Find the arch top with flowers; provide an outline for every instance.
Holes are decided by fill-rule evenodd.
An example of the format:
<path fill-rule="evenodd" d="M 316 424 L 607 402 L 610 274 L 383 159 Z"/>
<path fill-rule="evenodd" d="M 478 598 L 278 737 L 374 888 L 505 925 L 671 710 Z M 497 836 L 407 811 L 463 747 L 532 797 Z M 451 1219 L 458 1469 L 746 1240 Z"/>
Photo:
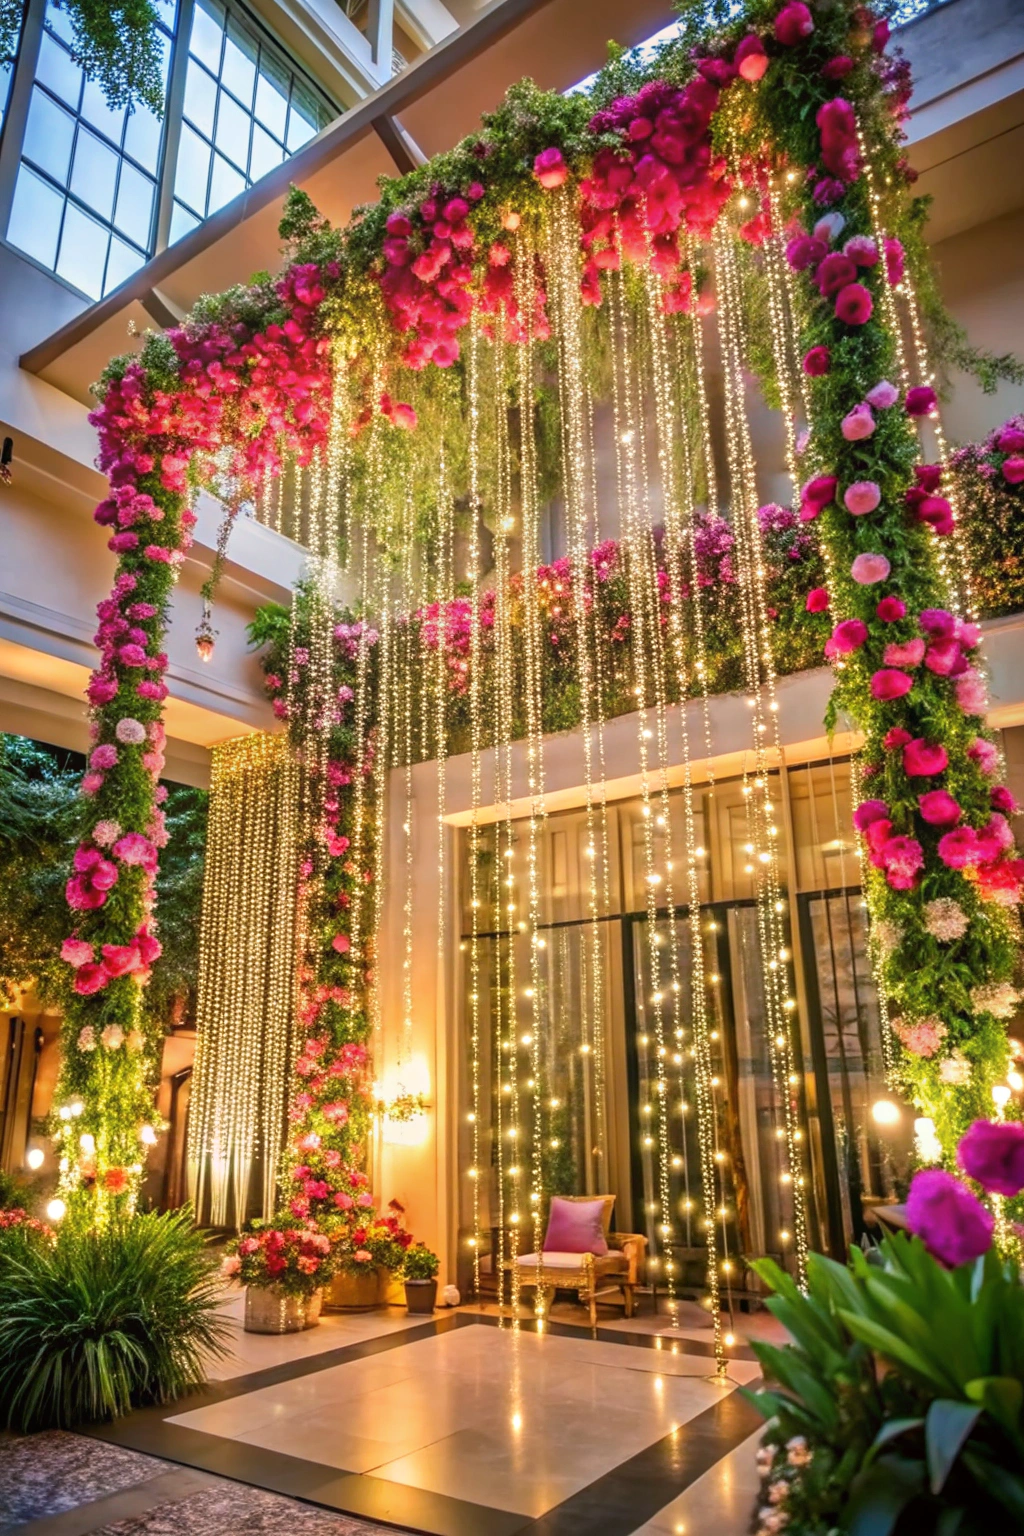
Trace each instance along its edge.
<path fill-rule="evenodd" d="M 281 229 L 292 255 L 283 273 L 202 301 L 187 321 L 107 368 L 94 417 L 111 492 L 95 512 L 119 561 L 113 591 L 99 607 L 100 662 L 89 686 L 94 743 L 85 780 L 83 834 L 69 882 L 69 996 L 61 1093 L 68 1188 L 130 1199 L 143 1161 L 157 1041 L 143 1019 L 142 988 L 159 947 L 153 910 L 154 877 L 164 833 L 160 808 L 166 656 L 161 648 L 172 581 L 191 540 L 193 491 L 209 484 L 233 503 L 260 495 L 287 462 L 315 465 L 341 511 L 321 529 L 348 541 L 360 525 L 392 548 L 436 524 L 437 508 L 423 487 L 443 460 L 453 503 L 489 506 L 489 455 L 467 445 L 466 379 L 486 351 L 536 363 L 539 421 L 545 373 L 564 363 L 566 261 L 579 299 L 577 366 L 599 377 L 610 310 L 626 335 L 631 304 L 671 363 L 729 281 L 750 310 L 750 336 L 765 336 L 781 294 L 798 330 L 800 366 L 789 379 L 755 339 L 744 359 L 761 374 L 767 396 L 806 418 L 794 452 L 794 509 L 819 540 L 829 574 L 806 594 L 806 611 L 834 625 L 824 650 L 836 665 L 835 703 L 863 733 L 863 796 L 856 813 L 867 856 L 866 886 L 906 1082 L 950 1149 L 968 1122 L 991 1111 L 990 1086 L 1005 1073 L 1015 951 L 1009 909 L 1019 899 L 1024 863 L 1013 856 L 1009 793 L 996 783 L 997 752 L 985 732 L 979 629 L 950 595 L 958 582 L 956 511 L 944 489 L 944 464 L 924 460 L 937 401 L 925 366 L 901 336 L 901 317 L 932 289 L 900 131 L 910 87 L 902 61 L 888 57 L 888 5 L 747 2 L 737 16 L 725 4 L 684 5 L 681 35 L 643 64 L 616 55 L 589 92 L 556 97 L 522 82 L 468 140 L 405 178 L 382 183 L 380 200 L 341 231 L 330 229 L 301 193 L 292 193 Z M 349 839 L 350 803 L 373 756 L 372 710 L 330 747 L 318 850 L 319 952 L 305 968 L 309 1033 L 298 1067 L 324 1091 L 300 1091 L 301 1114 L 320 1114 L 332 1077 L 361 1077 L 368 1029 L 366 935 L 349 938 L 349 890 L 373 877 Z M 340 641 L 353 671 L 351 697 L 379 665 L 367 659 L 369 627 L 356 617 Z M 321 1130 L 308 1129 L 303 1175 L 316 1163 L 314 1202 L 327 1197 Z"/>

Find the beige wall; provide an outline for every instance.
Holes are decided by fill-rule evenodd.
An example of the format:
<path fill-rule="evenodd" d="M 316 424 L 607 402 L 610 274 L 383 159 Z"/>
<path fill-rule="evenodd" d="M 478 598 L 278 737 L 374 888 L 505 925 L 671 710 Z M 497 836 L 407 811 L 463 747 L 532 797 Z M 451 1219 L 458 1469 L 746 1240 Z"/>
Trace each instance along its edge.
<path fill-rule="evenodd" d="M 998 355 L 1011 351 L 1024 360 L 1024 207 L 993 221 L 980 225 L 935 246 L 934 255 L 939 265 L 942 290 L 951 314 L 967 331 L 971 342 Z M 1024 386 L 1002 383 L 994 395 L 985 395 L 971 377 L 958 373 L 952 399 L 943 414 L 948 436 L 957 444 L 979 439 L 1013 413 L 1024 411 Z"/>

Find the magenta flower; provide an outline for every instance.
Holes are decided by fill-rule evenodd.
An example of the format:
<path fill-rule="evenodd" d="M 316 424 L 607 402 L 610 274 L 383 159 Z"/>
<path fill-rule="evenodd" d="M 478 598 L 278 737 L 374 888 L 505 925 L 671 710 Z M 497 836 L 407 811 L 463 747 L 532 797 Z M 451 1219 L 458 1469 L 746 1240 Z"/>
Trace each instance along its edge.
<path fill-rule="evenodd" d="M 815 377 L 823 376 L 829 372 L 831 364 L 829 348 L 823 345 L 819 345 L 809 349 L 802 361 L 803 370 L 808 376 Z"/>
<path fill-rule="evenodd" d="M 921 816 L 929 825 L 945 827 L 955 826 L 962 816 L 961 807 L 953 796 L 943 789 L 935 789 L 922 794 L 917 798 Z"/>
<path fill-rule="evenodd" d="M 94 950 L 92 945 L 82 940 L 70 938 L 63 942 L 61 950 L 61 958 L 77 969 L 86 964 L 94 962 Z"/>
<path fill-rule="evenodd" d="M 551 190 L 563 185 L 569 174 L 560 148 L 550 147 L 538 153 L 534 160 L 533 169 L 536 179 L 543 188 Z"/>
<path fill-rule="evenodd" d="M 884 250 L 887 280 L 891 286 L 897 286 L 902 280 L 904 274 L 905 260 L 905 253 L 901 242 L 896 237 L 889 237 L 885 242 Z"/>
<path fill-rule="evenodd" d="M 901 749 L 911 741 L 910 733 L 902 727 L 893 727 L 886 735 L 883 740 L 883 746 L 887 752 Z"/>
<path fill-rule="evenodd" d="M 937 407 L 937 397 L 934 389 L 929 386 L 917 386 L 908 390 L 905 400 L 905 408 L 908 415 L 915 418 L 932 415 Z"/>
<path fill-rule="evenodd" d="M 865 552 L 857 556 L 852 563 L 850 573 L 853 580 L 860 585 L 872 585 L 888 579 L 891 568 L 889 560 L 882 554 Z"/>
<path fill-rule="evenodd" d="M 907 1224 L 911 1232 L 921 1237 L 929 1251 L 948 1269 L 972 1262 L 990 1249 L 994 1225 L 994 1217 L 955 1175 L 939 1169 L 928 1169 L 917 1172 L 911 1183 L 906 1209 Z"/>
<path fill-rule="evenodd" d="M 1008 422 L 999 431 L 996 437 L 994 446 L 1000 452 L 1010 454 L 1024 451 L 1024 430 Z"/>
<path fill-rule="evenodd" d="M 885 649 L 883 657 L 886 666 L 901 667 L 914 667 L 919 665 L 924 658 L 925 650 L 925 641 L 918 636 L 906 642 L 889 644 Z"/>
<path fill-rule="evenodd" d="M 116 747 L 112 744 L 102 744 L 94 749 L 90 755 L 90 767 L 96 770 L 105 771 L 114 767 L 119 759 Z"/>
<path fill-rule="evenodd" d="M 905 617 L 907 609 L 903 600 L 895 596 L 886 596 L 879 601 L 876 608 L 876 615 L 882 622 L 889 623 L 897 621 Z"/>
<path fill-rule="evenodd" d="M 874 799 L 860 802 L 854 812 L 853 819 L 855 827 L 860 831 L 866 831 L 869 826 L 878 821 L 887 818 L 889 813 L 886 803 L 880 800 Z"/>
<path fill-rule="evenodd" d="M 904 835 L 898 835 L 889 838 L 880 848 L 880 861 L 885 870 L 887 881 L 892 889 L 911 889 L 915 885 L 917 876 L 924 864 L 924 854 L 920 843 L 914 838 Z"/>
<path fill-rule="evenodd" d="M 974 1122 L 959 1143 L 957 1156 L 960 1167 L 989 1192 L 1012 1198 L 1024 1190 L 1024 1124 L 1013 1122 L 995 1122 L 980 1120 Z"/>
<path fill-rule="evenodd" d="M 890 701 L 904 696 L 910 692 L 913 686 L 913 679 L 905 672 L 890 668 L 876 670 L 871 679 L 870 688 L 872 697 L 879 701 Z"/>
<path fill-rule="evenodd" d="M 850 485 L 844 494 L 844 504 L 851 515 L 862 516 L 876 510 L 880 503 L 881 495 L 879 486 L 874 481 L 859 481 Z M 872 431 L 875 426 L 872 419 Z"/>
<path fill-rule="evenodd" d="M 818 587 L 808 592 L 805 605 L 807 612 L 815 614 L 827 611 L 829 604 L 829 596 L 826 588 Z"/>
<path fill-rule="evenodd" d="M 945 834 L 940 840 L 938 846 L 938 854 L 943 863 L 950 869 L 964 869 L 979 862 L 981 852 L 976 831 L 969 826 L 957 828 Z"/>
<path fill-rule="evenodd" d="M 843 247 L 844 254 L 848 256 L 856 265 L 869 267 L 874 265 L 878 262 L 879 256 L 877 245 L 871 237 L 864 235 L 857 235 L 850 238 Z M 889 405 L 895 402 L 896 394 L 894 390 L 892 400 L 885 402 Z M 871 401 L 872 404 L 882 404 L 878 401 Z"/>
<path fill-rule="evenodd" d="M 1024 483 L 1024 457 L 1014 455 L 1005 459 L 1002 466 L 1002 471 L 1004 478 L 1009 484 L 1016 485 Z"/>
<path fill-rule="evenodd" d="M 741 38 L 734 55 L 733 64 L 738 74 L 745 80 L 752 83 L 759 81 L 767 70 L 769 61 L 760 37 L 754 32 Z"/>
<path fill-rule="evenodd" d="M 814 31 L 813 17 L 808 7 L 799 0 L 791 0 L 776 15 L 774 27 L 776 40 L 785 47 L 795 46 Z"/>
<path fill-rule="evenodd" d="M 835 305 L 835 314 L 838 319 L 851 326 L 859 326 L 868 322 L 873 312 L 873 303 L 870 293 L 864 285 L 854 282 L 843 287 L 836 296 Z"/>
<path fill-rule="evenodd" d="M 103 965 L 92 963 L 82 965 L 77 971 L 73 983 L 75 992 L 80 995 L 86 996 L 94 994 L 105 987 L 110 979 Z"/>
<path fill-rule="evenodd" d="M 908 742 L 903 749 L 903 766 L 907 775 L 914 777 L 935 775 L 944 771 L 948 765 L 948 755 L 944 747 L 938 744 L 930 744 L 920 737 Z"/>
<path fill-rule="evenodd" d="M 835 626 L 830 642 L 833 654 L 849 655 L 863 645 L 868 636 L 867 626 L 860 619 L 850 619 L 841 622 Z"/>
<path fill-rule="evenodd" d="M 871 389 L 865 397 L 868 404 L 877 409 L 883 409 L 891 407 L 898 398 L 898 391 L 888 380 L 882 380 Z"/>
<path fill-rule="evenodd" d="M 336 933 L 331 941 L 333 949 L 340 954 L 347 954 L 350 950 L 351 946 L 349 936 L 343 933 Z"/>

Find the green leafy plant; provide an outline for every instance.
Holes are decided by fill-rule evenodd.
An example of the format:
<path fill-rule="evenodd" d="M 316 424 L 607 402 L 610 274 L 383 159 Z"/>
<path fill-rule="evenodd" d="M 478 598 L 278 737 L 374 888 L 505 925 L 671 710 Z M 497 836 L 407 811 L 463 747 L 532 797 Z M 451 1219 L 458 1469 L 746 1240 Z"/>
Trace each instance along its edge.
<path fill-rule="evenodd" d="M 226 1352 L 226 1324 L 218 1314 L 220 1286 L 202 1234 L 194 1229 L 189 1210 L 144 1214 L 94 1230 L 69 1221 L 52 1245 L 31 1242 L 0 1254 L 0 1420 L 7 1429 L 24 1432 L 119 1417 L 138 1405 L 172 1400 L 205 1379 L 205 1362 Z"/>
<path fill-rule="evenodd" d="M 1022 1528 L 1024 1521 L 1024 1292 L 1017 1266 L 991 1249 L 974 1263 L 947 1270 L 918 1238 L 901 1233 L 888 1238 L 870 1255 L 854 1249 L 848 1266 L 816 1254 L 809 1257 L 806 1295 L 772 1260 L 757 1261 L 752 1267 L 775 1294 L 767 1304 L 793 1340 L 781 1347 L 758 1342 L 753 1346 L 772 1386 L 751 1396 L 769 1423 L 758 1461 L 764 1480 L 756 1531 L 773 1531 L 772 1514 L 786 1513 L 785 1529 L 794 1536 L 816 1536 L 839 1530 L 857 1536 L 940 1536 Z"/>
<path fill-rule="evenodd" d="M 439 1257 L 423 1243 L 416 1242 L 406 1249 L 401 1271 L 402 1278 L 407 1281 L 427 1281 L 435 1279 L 439 1269 Z"/>

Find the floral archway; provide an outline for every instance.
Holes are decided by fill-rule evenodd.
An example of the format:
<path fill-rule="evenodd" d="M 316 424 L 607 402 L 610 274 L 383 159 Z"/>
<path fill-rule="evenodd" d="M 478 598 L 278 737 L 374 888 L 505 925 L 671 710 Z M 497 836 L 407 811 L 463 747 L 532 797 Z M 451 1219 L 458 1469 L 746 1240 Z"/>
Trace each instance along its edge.
<path fill-rule="evenodd" d="M 230 510 L 279 498 L 285 474 L 301 485 L 314 574 L 277 646 L 269 686 L 304 758 L 311 804 L 301 882 L 306 914 L 298 1051 L 283 1190 L 295 1216 L 321 1222 L 359 1201 L 372 1094 L 367 1050 L 375 1020 L 374 947 L 382 841 L 379 778 L 390 766 L 445 749 L 453 670 L 473 759 L 522 735 L 531 744 L 532 829 L 543 813 L 541 652 L 553 635 L 570 661 L 573 715 L 587 742 L 600 737 L 606 685 L 596 595 L 614 567 L 629 594 L 622 611 L 649 810 L 667 793 L 666 708 L 687 696 L 707 698 L 714 672 L 701 563 L 721 504 L 734 538 L 741 638 L 736 675 L 751 705 L 751 834 L 773 1061 L 799 1256 L 806 1250 L 799 1095 L 769 768 L 775 735 L 775 655 L 762 540 L 776 513 L 759 506 L 747 400 L 750 373 L 782 414 L 793 503 L 785 525 L 816 538 L 824 570 L 798 604 L 836 672 L 829 725 L 844 716 L 862 736 L 857 814 L 881 991 L 891 1011 L 893 1070 L 935 1127 L 946 1157 L 1007 1072 L 1015 942 L 1012 915 L 1024 879 L 990 735 L 970 583 L 950 494 L 928 339 L 937 305 L 901 133 L 910 86 L 904 64 L 888 56 L 887 8 L 749 0 L 738 17 L 687 6 L 680 36 L 644 64 L 616 55 L 588 92 L 556 97 L 522 83 L 468 140 L 382 191 L 343 231 L 330 230 L 302 194 L 292 193 L 281 229 L 292 254 L 282 274 L 201 302 L 188 320 L 107 368 L 94 417 L 111 492 L 95 512 L 119 561 L 113 591 L 100 607 L 83 833 L 67 888 L 69 992 L 57 1122 L 70 1198 L 132 1202 L 145 1158 L 159 1041 L 144 1026 L 140 993 L 158 949 L 152 895 L 161 844 L 166 603 L 190 541 L 196 491 L 211 487 Z M 703 1116 L 713 1082 L 699 973 L 692 1019 L 680 1021 L 666 968 L 655 1008 L 660 1051 L 686 1036 Z M 611 412 L 622 538 L 609 546 L 593 513 L 594 401 Z M 396 605 L 395 580 L 422 599 L 415 615 L 436 688 L 414 727 L 407 683 L 398 715 L 389 706 L 414 627 Z M 719 501 L 703 358 L 713 336 L 722 360 L 728 494 Z M 566 514 L 568 553 L 558 569 L 541 567 L 538 514 L 554 475 Z M 649 857 L 650 932 L 674 888 Z M 356 612 L 338 614 L 333 593 L 342 565 L 361 590 Z M 699 870 L 691 849 L 674 889 L 699 912 Z M 703 1135 L 700 1177 L 710 1204 L 718 1175 Z M 523 1222 L 537 1219 L 543 1172 L 537 1160 Z M 482 594 L 483 537 L 491 540 L 496 590 Z M 587 818 L 597 814 L 599 773 L 588 758 Z M 456 591 L 456 540 L 462 539 L 466 590 Z M 659 485 L 657 514 L 644 487 L 654 463 Z M 536 889 L 529 890 L 525 922 L 537 936 Z M 690 743 L 682 744 L 684 792 L 690 794 Z M 642 401 L 649 393 L 655 421 L 647 443 Z"/>

